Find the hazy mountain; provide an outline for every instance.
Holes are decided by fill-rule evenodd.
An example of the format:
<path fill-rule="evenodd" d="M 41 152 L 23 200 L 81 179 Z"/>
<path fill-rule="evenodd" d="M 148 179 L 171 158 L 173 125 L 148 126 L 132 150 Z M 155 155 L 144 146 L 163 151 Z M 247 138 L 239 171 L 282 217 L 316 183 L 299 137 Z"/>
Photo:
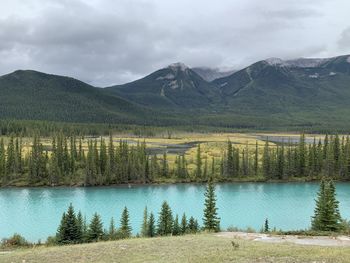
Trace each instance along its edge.
<path fill-rule="evenodd" d="M 205 80 L 193 70 L 181 63 L 174 63 L 165 68 L 159 70 L 143 78 L 127 84 L 109 87 L 106 89 L 113 93 L 145 106 L 168 108 L 177 108 L 210 107 L 211 103 L 215 102 L 218 96 L 218 92 L 215 86 Z"/>
<path fill-rule="evenodd" d="M 0 77 L 0 118 L 55 120 L 63 121 L 86 122 L 136 123 L 140 124 L 175 125 L 195 124 L 226 127 L 249 127 L 253 128 L 285 126 L 312 127 L 337 127 L 350 128 L 350 55 L 324 59 L 302 59 L 286 60 L 272 58 L 257 62 L 243 69 L 224 77 L 218 78 L 210 82 L 205 80 L 196 71 L 180 63 L 172 64 L 141 79 L 122 85 L 118 85 L 102 89 L 96 88 L 75 79 L 32 71 L 19 71 Z"/>
<path fill-rule="evenodd" d="M 0 118 L 45 120 L 84 122 L 115 122 L 120 121 L 124 122 L 137 121 L 137 116 L 144 112 L 142 108 L 121 98 L 107 94 L 102 89 L 96 88 L 78 80 L 68 77 L 47 74 L 29 70 L 19 70 L 12 73 L 0 77 Z"/>

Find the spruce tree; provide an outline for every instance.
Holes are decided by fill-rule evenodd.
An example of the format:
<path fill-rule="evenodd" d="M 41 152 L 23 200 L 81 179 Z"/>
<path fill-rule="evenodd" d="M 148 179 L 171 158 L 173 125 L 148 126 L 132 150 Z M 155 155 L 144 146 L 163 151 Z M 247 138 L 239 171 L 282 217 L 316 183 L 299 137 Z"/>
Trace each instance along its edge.
<path fill-rule="evenodd" d="M 110 240 L 114 240 L 116 239 L 116 235 L 117 235 L 116 229 L 114 221 L 114 219 L 112 216 L 110 223 L 109 229 L 108 231 L 108 235 Z"/>
<path fill-rule="evenodd" d="M 173 225 L 173 228 L 172 235 L 176 236 L 177 235 L 181 234 L 181 227 L 180 227 L 178 215 L 176 215 Z"/>
<path fill-rule="evenodd" d="M 132 229 L 129 222 L 129 213 L 127 207 L 124 207 L 124 209 L 121 216 L 120 225 L 120 234 L 122 238 L 130 238 L 132 233 Z"/>
<path fill-rule="evenodd" d="M 149 217 L 148 224 L 148 231 L 147 236 L 149 237 L 153 237 L 157 234 L 156 233 L 155 218 L 152 212 L 151 212 Z"/>
<path fill-rule="evenodd" d="M 170 207 L 166 201 L 164 201 L 162 205 L 161 210 L 159 214 L 158 226 L 157 231 L 159 235 L 168 235 L 172 233 L 173 221 L 172 212 Z"/>
<path fill-rule="evenodd" d="M 146 237 L 148 234 L 148 216 L 147 205 L 144 210 L 143 217 L 143 222 L 141 228 L 141 235 L 142 237 Z"/>
<path fill-rule="evenodd" d="M 190 233 L 194 233 L 198 232 L 199 228 L 198 221 L 192 216 L 191 216 L 188 223 L 188 229 Z"/>
<path fill-rule="evenodd" d="M 201 150 L 200 145 L 199 143 L 197 147 L 196 162 L 196 176 L 197 180 L 200 180 L 202 177 L 202 165 Z"/>
<path fill-rule="evenodd" d="M 312 218 L 312 229 L 318 231 L 337 231 L 341 230 L 341 217 L 339 212 L 338 203 L 336 199 L 335 187 L 332 181 L 328 181 L 322 180 L 320 184 L 320 188 L 318 193 L 314 215 Z"/>
<path fill-rule="evenodd" d="M 77 243 L 80 242 L 81 238 L 80 232 L 76 216 L 72 204 L 70 204 L 69 209 L 68 207 L 67 213 L 63 213 L 63 214 L 60 225 L 57 232 L 57 242 L 61 244 Z"/>
<path fill-rule="evenodd" d="M 188 228 L 186 214 L 184 213 L 181 220 L 181 233 L 184 234 L 186 233 Z"/>
<path fill-rule="evenodd" d="M 104 232 L 103 229 L 103 225 L 100 216 L 96 213 L 95 213 L 92 218 L 89 226 L 88 233 L 88 241 L 93 242 L 95 242 L 101 240 L 103 237 Z"/>
<path fill-rule="evenodd" d="M 269 223 L 268 218 L 265 219 L 264 228 L 264 232 L 269 232 Z"/>
<path fill-rule="evenodd" d="M 84 225 L 82 213 L 79 211 L 76 218 L 77 219 L 76 223 L 77 221 L 77 242 L 79 243 L 83 242 L 84 235 L 84 231 L 83 226 L 84 228 L 83 224 Z"/>
<path fill-rule="evenodd" d="M 220 218 L 218 217 L 216 203 L 215 188 L 212 182 L 212 180 L 209 180 L 206 190 L 205 195 L 205 202 L 204 215 L 203 219 L 204 229 L 211 231 L 219 231 L 220 227 Z"/>

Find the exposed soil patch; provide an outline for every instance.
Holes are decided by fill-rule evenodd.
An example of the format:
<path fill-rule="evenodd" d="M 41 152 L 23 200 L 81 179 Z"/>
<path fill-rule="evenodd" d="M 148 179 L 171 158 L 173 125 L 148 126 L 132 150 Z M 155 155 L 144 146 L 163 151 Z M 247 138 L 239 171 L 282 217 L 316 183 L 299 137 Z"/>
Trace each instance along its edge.
<path fill-rule="evenodd" d="M 230 238 L 237 238 L 242 239 L 262 242 L 269 243 L 285 243 L 285 242 L 297 244 L 302 245 L 327 246 L 345 247 L 350 246 L 350 236 L 339 236 L 335 237 L 325 236 L 309 236 L 287 235 L 275 235 L 259 233 L 234 232 L 220 232 L 215 235 L 219 237 Z"/>

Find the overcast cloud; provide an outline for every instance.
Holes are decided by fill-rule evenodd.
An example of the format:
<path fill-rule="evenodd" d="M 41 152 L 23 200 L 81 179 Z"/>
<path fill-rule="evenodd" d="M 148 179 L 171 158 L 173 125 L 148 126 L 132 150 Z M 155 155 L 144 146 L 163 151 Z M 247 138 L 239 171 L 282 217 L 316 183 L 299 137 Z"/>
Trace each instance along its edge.
<path fill-rule="evenodd" d="M 131 81 L 174 62 L 180 61 L 192 67 L 197 66 L 240 68 L 259 60 L 271 57 L 279 57 L 285 59 L 301 57 L 326 57 L 350 53 L 350 21 L 349 16 L 350 0 L 302 0 L 298 1 L 282 0 L 222 0 L 218 1 L 204 0 L 83 0 L 2 0 L 0 11 L 0 75 L 19 69 L 32 69 L 50 73 L 72 76 L 97 86 L 106 86 Z"/>

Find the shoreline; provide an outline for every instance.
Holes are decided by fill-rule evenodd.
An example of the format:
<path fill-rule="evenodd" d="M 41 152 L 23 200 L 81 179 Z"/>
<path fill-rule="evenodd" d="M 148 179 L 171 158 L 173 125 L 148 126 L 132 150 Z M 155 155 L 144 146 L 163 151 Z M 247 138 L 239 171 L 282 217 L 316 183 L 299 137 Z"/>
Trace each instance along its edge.
<path fill-rule="evenodd" d="M 157 182 L 145 183 L 140 182 L 122 183 L 117 184 L 101 185 L 95 185 L 85 186 L 80 184 L 72 185 L 58 184 L 60 185 L 16 185 L 0 186 L 0 190 L 3 189 L 40 188 L 106 188 L 110 187 L 117 188 L 133 187 L 152 186 L 177 185 L 191 184 L 198 185 L 205 185 L 208 181 L 182 181 L 176 182 L 168 181 L 170 182 L 162 181 Z M 275 183 L 273 184 L 294 183 L 316 183 L 320 182 L 321 178 L 303 178 L 295 177 L 288 180 L 265 180 L 261 178 L 258 178 L 250 180 L 247 178 L 249 180 L 223 180 L 215 181 L 215 184 L 224 184 L 228 183 L 235 184 L 257 183 L 270 184 Z M 344 183 L 349 182 L 350 184 L 350 180 L 333 179 L 334 182 L 340 182 Z"/>

